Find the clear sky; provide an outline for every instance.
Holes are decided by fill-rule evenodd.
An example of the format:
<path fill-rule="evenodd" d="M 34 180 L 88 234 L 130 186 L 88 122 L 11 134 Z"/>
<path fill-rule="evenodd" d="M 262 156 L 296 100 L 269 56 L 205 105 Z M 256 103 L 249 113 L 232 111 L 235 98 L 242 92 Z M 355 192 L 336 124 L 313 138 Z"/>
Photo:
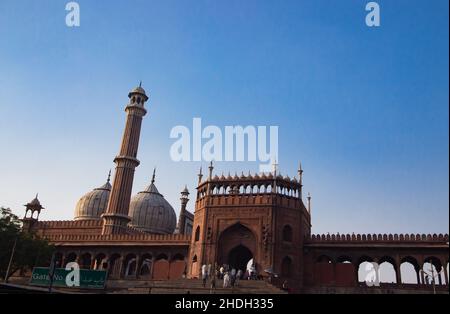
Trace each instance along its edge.
<path fill-rule="evenodd" d="M 37 193 L 45 208 L 42 219 L 72 219 L 76 202 L 83 194 L 104 183 L 118 151 L 123 130 L 128 92 L 141 80 L 150 97 L 143 123 L 138 158 L 142 161 L 136 172 L 133 191 L 138 192 L 150 183 L 153 166 L 157 167 L 156 186 L 178 212 L 179 193 L 185 185 L 194 193 L 200 162 L 172 162 L 168 152 L 174 140 L 169 138 L 170 130 L 177 125 L 191 126 L 193 117 L 201 117 L 204 125 L 279 125 L 279 165 L 281 174 L 295 176 L 299 160 L 304 166 L 304 190 L 312 192 L 313 232 L 407 233 L 449 233 L 449 67 L 448 0 L 415 0 L 378 1 L 381 7 L 381 27 L 372 29 L 365 25 L 365 1 L 354 0 L 266 1 L 261 0 L 157 1 L 137 0 L 107 1 L 79 0 L 82 26 L 72 29 L 65 25 L 65 0 L 44 1 L 0 0 L 0 113 L 2 130 L 0 134 L 0 205 L 10 207 L 18 214 L 23 215 L 23 205 Z M 217 173 L 258 171 L 258 164 L 251 161 L 216 164 Z M 188 208 L 193 211 L 193 193 Z"/>

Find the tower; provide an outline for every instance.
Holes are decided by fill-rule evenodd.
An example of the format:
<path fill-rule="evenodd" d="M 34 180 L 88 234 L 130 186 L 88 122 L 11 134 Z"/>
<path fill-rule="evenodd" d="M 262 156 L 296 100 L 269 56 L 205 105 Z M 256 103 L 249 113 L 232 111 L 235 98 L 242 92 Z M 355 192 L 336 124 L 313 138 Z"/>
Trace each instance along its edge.
<path fill-rule="evenodd" d="M 186 218 L 186 210 L 187 204 L 189 200 L 188 196 L 190 194 L 187 188 L 187 186 L 185 186 L 185 187 L 181 193 L 180 202 L 181 200 L 181 207 L 179 216 L 178 227 L 178 233 L 181 234 L 185 234 Z"/>
<path fill-rule="evenodd" d="M 283 280 L 289 280 L 290 285 L 297 286 L 302 285 L 303 245 L 305 237 L 310 234 L 310 216 L 301 198 L 302 185 L 297 178 L 292 179 L 287 176 L 283 177 L 275 166 L 273 172 L 250 175 L 218 176 L 213 176 L 213 164 L 209 168 L 209 175 L 205 181 L 199 180 L 193 223 L 193 229 L 189 251 L 188 277 L 193 278 L 200 277 L 202 265 L 215 264 L 222 265 L 226 264 L 235 269 L 247 270 L 251 261 L 256 269 L 257 273 L 263 276 L 267 276 L 265 270 L 270 269 Z"/>
<path fill-rule="evenodd" d="M 45 208 L 43 207 L 38 199 L 38 193 L 35 198 L 24 206 L 26 207 L 25 211 L 25 215 L 23 219 L 22 218 L 23 226 L 23 230 L 27 232 L 29 232 L 32 228 L 34 224 L 38 221 L 41 210 Z"/>
<path fill-rule="evenodd" d="M 128 94 L 129 102 L 125 109 L 126 113 L 126 124 L 122 139 L 119 155 L 115 157 L 116 168 L 111 193 L 106 212 L 102 215 L 103 221 L 103 227 L 102 234 L 117 234 L 124 233 L 128 223 L 131 220 L 128 214 L 130 202 L 135 169 L 140 163 L 137 156 L 142 119 L 147 112 L 144 105 L 148 98 L 141 84 Z"/>

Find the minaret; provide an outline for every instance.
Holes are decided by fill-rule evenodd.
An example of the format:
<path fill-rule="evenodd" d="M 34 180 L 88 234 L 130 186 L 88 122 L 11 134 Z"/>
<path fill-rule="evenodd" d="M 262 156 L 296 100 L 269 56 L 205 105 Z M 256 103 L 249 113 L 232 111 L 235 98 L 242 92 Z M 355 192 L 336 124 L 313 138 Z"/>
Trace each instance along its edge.
<path fill-rule="evenodd" d="M 300 189 L 299 197 L 302 201 L 302 195 L 303 179 L 303 172 L 305 171 L 303 171 L 301 163 L 299 163 L 299 170 L 298 168 L 299 179 Z"/>
<path fill-rule="evenodd" d="M 187 188 L 187 186 L 186 185 L 184 189 L 181 193 L 181 199 L 180 197 L 181 205 L 181 206 L 178 224 L 178 233 L 181 234 L 185 234 L 186 213 L 186 209 L 189 199 L 188 197 L 190 193 Z"/>
<path fill-rule="evenodd" d="M 116 167 L 113 183 L 108 205 L 106 212 L 102 215 L 103 221 L 103 227 L 102 234 L 117 234 L 124 233 L 128 223 L 131 219 L 128 215 L 135 169 L 140 163 L 137 156 L 142 119 L 146 112 L 144 105 L 148 98 L 141 84 L 128 94 L 130 100 L 125 109 L 126 113 L 126 123 L 119 154 L 114 160 Z"/>
<path fill-rule="evenodd" d="M 311 195 L 308 191 L 307 202 L 307 208 L 310 215 L 311 213 Z"/>
<path fill-rule="evenodd" d="M 212 159 L 210 162 L 209 168 L 208 166 L 209 172 L 207 187 L 207 195 L 211 194 L 211 190 L 210 181 L 212 181 L 213 176 L 212 176 L 214 168 L 213 163 Z"/>

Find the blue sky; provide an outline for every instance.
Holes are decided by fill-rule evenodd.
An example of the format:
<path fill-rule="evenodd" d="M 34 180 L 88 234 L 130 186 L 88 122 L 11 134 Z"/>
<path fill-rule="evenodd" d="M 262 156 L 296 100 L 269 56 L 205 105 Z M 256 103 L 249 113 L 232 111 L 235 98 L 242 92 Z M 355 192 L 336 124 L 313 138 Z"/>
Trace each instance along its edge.
<path fill-rule="evenodd" d="M 0 0 L 0 116 L 3 122 L 0 137 L 0 205 L 13 208 L 16 213 L 23 215 L 23 205 L 38 192 L 45 209 L 43 219 L 71 219 L 77 199 L 88 191 L 103 184 L 117 154 L 124 125 L 127 94 L 141 80 L 150 97 L 147 115 L 144 119 L 138 158 L 142 161 L 136 172 L 133 191 L 138 192 L 150 182 L 153 166 L 157 167 L 157 186 L 178 212 L 179 194 L 185 184 L 194 192 L 200 162 L 175 163 L 169 159 L 170 131 L 176 124 L 191 127 L 193 117 L 201 117 L 204 125 L 279 125 L 279 161 L 281 173 L 295 176 L 299 160 L 304 166 L 304 189 L 313 195 L 313 232 L 412 233 L 449 233 L 449 190 L 448 5 L 448 0 L 418 1 L 378 1 L 381 7 L 381 28 L 370 28 L 365 25 L 365 1 L 352 0 L 270 1 L 142 1 L 78 1 L 81 11 L 81 27 L 69 29 L 65 24 L 65 1 Z M 258 162 L 226 163 L 216 164 L 217 173 L 258 171 Z M 195 196 L 187 207 L 192 210 Z"/>

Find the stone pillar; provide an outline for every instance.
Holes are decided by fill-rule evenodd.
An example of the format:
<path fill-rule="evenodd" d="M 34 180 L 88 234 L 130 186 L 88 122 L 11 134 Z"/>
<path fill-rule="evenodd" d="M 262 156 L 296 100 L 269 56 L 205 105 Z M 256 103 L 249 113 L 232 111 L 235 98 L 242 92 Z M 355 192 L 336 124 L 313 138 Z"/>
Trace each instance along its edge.
<path fill-rule="evenodd" d="M 420 269 L 415 269 L 417 278 L 417 284 L 419 285 L 421 284 L 420 275 Z"/>
<path fill-rule="evenodd" d="M 154 268 L 155 258 L 152 253 L 152 256 L 150 268 L 150 279 L 153 279 L 153 272 Z"/>
<path fill-rule="evenodd" d="M 123 277 L 122 271 L 123 269 L 124 262 L 124 258 L 121 256 L 118 260 L 119 265 L 118 265 L 117 269 L 116 267 L 118 273 L 116 274 L 119 279 Z"/>
<path fill-rule="evenodd" d="M 438 280 L 439 285 L 443 285 L 442 280 L 442 275 L 441 277 L 442 271 L 442 265 L 439 270 L 436 266 L 436 268 Z"/>
<path fill-rule="evenodd" d="M 448 278 L 447 268 L 443 266 L 444 276 L 444 281 L 445 285 L 449 286 L 447 285 L 449 285 Z"/>
<path fill-rule="evenodd" d="M 401 285 L 402 283 L 401 275 L 400 266 L 397 266 L 395 270 L 396 272 L 396 277 L 397 285 Z"/>
<path fill-rule="evenodd" d="M 135 169 L 140 164 L 137 155 L 142 119 L 147 114 L 143 104 L 148 100 L 144 90 L 139 86 L 129 93 L 130 101 L 125 110 L 127 112 L 126 123 L 119 154 L 114 160 L 116 167 L 112 188 L 106 212 L 102 215 L 103 221 L 103 225 L 102 234 L 119 234 L 126 233 L 127 225 L 131 218 L 128 215 Z"/>
<path fill-rule="evenodd" d="M 135 274 L 135 278 L 137 279 L 139 278 L 140 264 L 139 266 L 140 262 L 140 256 L 137 255 L 136 258 Z"/>

